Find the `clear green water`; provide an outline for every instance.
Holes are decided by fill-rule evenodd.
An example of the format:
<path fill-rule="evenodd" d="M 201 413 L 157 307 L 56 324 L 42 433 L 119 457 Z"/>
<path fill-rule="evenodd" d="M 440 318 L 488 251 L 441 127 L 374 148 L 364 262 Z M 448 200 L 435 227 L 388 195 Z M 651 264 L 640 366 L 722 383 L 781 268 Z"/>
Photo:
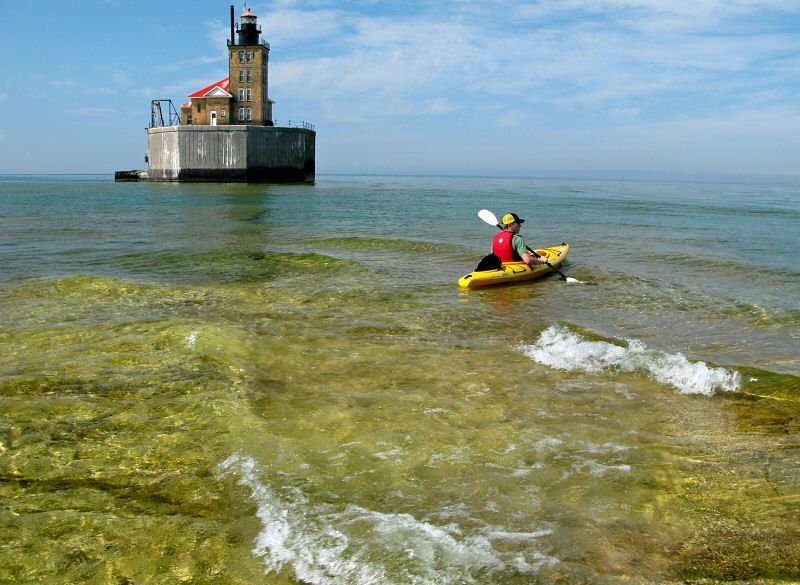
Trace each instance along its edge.
<path fill-rule="evenodd" d="M 92 177 L 0 178 L 0 350 L 0 582 L 37 583 L 501 584 L 544 583 L 786 582 L 800 579 L 800 410 L 798 218 L 800 194 L 790 187 L 383 177 L 322 177 L 316 186 L 159 185 L 118 184 Z M 463 293 L 454 282 L 484 254 L 492 231 L 474 215 L 482 207 L 528 216 L 524 232 L 535 245 L 572 244 L 566 273 L 598 286 L 571 286 L 556 279 L 500 289 Z M 527 211 L 545 202 L 549 213 L 536 217 Z"/>

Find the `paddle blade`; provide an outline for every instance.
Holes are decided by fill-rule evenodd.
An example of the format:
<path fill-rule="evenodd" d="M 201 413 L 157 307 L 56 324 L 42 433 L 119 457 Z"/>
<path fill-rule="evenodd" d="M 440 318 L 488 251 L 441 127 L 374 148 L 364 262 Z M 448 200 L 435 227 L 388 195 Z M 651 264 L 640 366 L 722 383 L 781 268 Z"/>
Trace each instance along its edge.
<path fill-rule="evenodd" d="M 494 226 L 498 226 L 498 222 L 497 218 L 494 213 L 493 213 L 487 209 L 481 209 L 478 213 L 479 218 L 488 224 Z"/>
<path fill-rule="evenodd" d="M 597 286 L 597 283 L 593 282 L 580 281 L 580 280 L 570 277 L 566 277 L 564 280 L 568 283 L 575 283 L 585 285 Z"/>

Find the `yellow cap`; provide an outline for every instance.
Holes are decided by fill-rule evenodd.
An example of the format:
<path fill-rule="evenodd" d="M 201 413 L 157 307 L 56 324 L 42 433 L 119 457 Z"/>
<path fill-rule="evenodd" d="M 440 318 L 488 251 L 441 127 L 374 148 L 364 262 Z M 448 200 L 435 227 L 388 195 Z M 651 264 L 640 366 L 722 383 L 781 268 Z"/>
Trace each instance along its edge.
<path fill-rule="evenodd" d="M 502 225 L 509 225 L 513 223 L 517 223 L 522 224 L 526 220 L 519 218 L 518 214 L 512 213 L 508 213 L 502 217 Z"/>

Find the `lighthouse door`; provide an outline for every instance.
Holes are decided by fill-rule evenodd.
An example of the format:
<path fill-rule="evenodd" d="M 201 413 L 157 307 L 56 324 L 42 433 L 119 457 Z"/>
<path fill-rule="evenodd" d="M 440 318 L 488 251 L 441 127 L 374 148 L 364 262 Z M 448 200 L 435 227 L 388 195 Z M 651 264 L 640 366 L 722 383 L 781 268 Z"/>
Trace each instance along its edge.
<path fill-rule="evenodd" d="M 210 114 L 210 124 L 213 126 L 217 125 L 217 112 L 215 111 L 211 111 Z"/>

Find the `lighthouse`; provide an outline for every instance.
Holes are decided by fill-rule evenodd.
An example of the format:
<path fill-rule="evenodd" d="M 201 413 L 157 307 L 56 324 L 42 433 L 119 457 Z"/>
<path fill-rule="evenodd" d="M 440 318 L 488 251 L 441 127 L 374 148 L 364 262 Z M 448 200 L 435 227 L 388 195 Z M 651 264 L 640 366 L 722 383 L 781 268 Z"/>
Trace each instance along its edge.
<path fill-rule="evenodd" d="M 263 39 L 257 17 L 248 6 L 244 8 L 237 24 L 234 19 L 234 6 L 230 6 L 230 37 L 228 41 L 228 77 L 212 83 L 188 95 L 189 101 L 181 105 L 180 122 L 167 126 L 152 122 L 147 130 L 148 144 L 147 158 L 149 181 L 315 182 L 315 131 L 313 125 L 306 122 L 279 124 L 273 118 L 273 102 L 269 96 L 269 63 L 270 45 Z M 152 116 L 152 120 L 162 120 L 160 116 Z"/>

